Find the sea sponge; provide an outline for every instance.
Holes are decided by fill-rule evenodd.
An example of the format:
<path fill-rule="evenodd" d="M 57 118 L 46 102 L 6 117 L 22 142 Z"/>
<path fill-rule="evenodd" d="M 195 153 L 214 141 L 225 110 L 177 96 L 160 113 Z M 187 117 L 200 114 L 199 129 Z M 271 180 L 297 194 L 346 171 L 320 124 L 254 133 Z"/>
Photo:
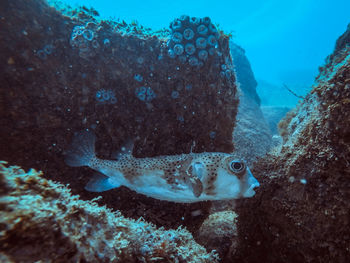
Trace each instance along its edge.
<path fill-rule="evenodd" d="M 159 229 L 141 219 L 134 220 L 123 217 L 119 212 L 114 212 L 107 208 L 98 206 L 97 199 L 90 201 L 81 201 L 78 196 L 74 196 L 66 186 L 43 178 L 43 174 L 32 169 L 28 173 L 17 166 L 6 167 L 6 162 L 0 161 L 0 182 L 2 186 L 0 192 L 0 223 L 1 227 L 0 240 L 1 258 L 5 258 L 15 262 L 138 262 L 218 262 L 217 254 L 208 252 L 194 241 L 191 234 L 184 229 L 170 230 Z"/>

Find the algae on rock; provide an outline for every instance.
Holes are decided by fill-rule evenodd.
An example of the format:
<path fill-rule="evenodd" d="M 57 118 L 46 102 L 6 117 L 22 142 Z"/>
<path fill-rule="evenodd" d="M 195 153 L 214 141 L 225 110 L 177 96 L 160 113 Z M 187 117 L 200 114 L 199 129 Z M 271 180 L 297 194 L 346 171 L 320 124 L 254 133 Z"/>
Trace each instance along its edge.
<path fill-rule="evenodd" d="M 259 190 L 253 199 L 245 200 L 239 200 L 236 211 L 239 215 L 238 227 L 240 240 L 236 254 L 231 257 L 237 259 L 245 258 L 246 262 L 347 262 L 350 257 L 350 231 L 349 227 L 350 195 L 350 60 L 350 47 L 346 46 L 341 51 L 336 50 L 335 55 L 331 56 L 326 67 L 322 69 L 313 89 L 299 105 L 282 120 L 279 126 L 284 143 L 280 149 L 272 152 L 257 162 L 252 171 L 261 183 Z"/>
<path fill-rule="evenodd" d="M 205 249 L 194 241 L 191 234 L 187 230 L 180 228 L 176 230 L 164 230 L 146 222 L 142 218 L 134 220 L 123 217 L 120 212 L 114 212 L 104 206 L 100 206 L 96 203 L 97 199 L 90 201 L 83 201 L 71 194 L 69 189 L 63 185 L 43 178 L 43 174 L 32 169 L 28 173 L 17 166 L 6 167 L 6 162 L 0 162 L 0 181 L 2 185 L 0 195 L 0 244 L 1 258 L 6 258 L 18 262 L 32 262 L 40 260 L 47 262 L 78 262 L 82 259 L 86 262 L 164 262 L 165 259 L 169 262 L 217 262 L 218 258 L 214 252 L 208 254 Z"/>

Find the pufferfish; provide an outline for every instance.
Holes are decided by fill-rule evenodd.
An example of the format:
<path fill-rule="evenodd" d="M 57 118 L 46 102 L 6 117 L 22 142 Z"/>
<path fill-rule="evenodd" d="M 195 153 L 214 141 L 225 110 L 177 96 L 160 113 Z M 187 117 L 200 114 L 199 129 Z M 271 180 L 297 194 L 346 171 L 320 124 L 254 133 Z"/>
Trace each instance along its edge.
<path fill-rule="evenodd" d="M 218 152 L 214 152 L 194 153 L 146 158 L 136 158 L 131 155 L 133 149 L 124 147 L 120 151 L 116 160 L 103 160 L 96 157 L 95 152 L 95 143 L 96 137 L 92 131 L 83 131 L 74 137 L 71 147 L 67 152 L 65 161 L 68 165 L 74 167 L 87 166 L 99 172 L 98 174 L 92 177 L 84 189 L 89 191 L 98 192 L 106 191 L 123 185 L 137 192 L 156 199 L 182 203 L 192 203 L 200 201 L 213 200 L 222 200 L 235 199 L 245 197 L 252 197 L 255 193 L 254 188 L 259 186 L 259 182 L 251 173 L 249 169 L 243 161 L 236 159 L 235 155 Z"/>

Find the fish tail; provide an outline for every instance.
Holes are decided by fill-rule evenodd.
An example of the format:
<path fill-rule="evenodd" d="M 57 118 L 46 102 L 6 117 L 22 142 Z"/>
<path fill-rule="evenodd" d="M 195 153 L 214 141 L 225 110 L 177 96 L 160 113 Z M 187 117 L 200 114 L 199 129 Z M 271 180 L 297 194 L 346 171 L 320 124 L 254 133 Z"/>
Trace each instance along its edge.
<path fill-rule="evenodd" d="M 91 131 L 84 131 L 80 132 L 76 135 L 74 137 L 71 145 L 65 156 L 65 160 L 66 164 L 73 167 L 86 166 L 90 166 L 92 159 L 93 161 L 96 157 L 95 152 L 95 143 L 96 139 L 95 134 Z"/>

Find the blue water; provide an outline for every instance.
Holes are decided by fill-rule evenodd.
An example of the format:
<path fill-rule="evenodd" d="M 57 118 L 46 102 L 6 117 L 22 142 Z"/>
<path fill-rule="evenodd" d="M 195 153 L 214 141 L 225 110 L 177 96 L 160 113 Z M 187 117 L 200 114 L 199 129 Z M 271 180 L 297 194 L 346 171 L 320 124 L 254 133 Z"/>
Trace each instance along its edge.
<path fill-rule="evenodd" d="M 349 21 L 350 0 L 292 0 L 288 1 L 274 0 L 262 0 L 192 1 L 185 0 L 165 1 L 156 0 L 146 1 L 135 0 L 131 1 L 99 0 L 64 0 L 71 5 L 84 5 L 95 8 L 100 14 L 103 19 L 112 17 L 123 19 L 129 22 L 136 20 L 141 24 L 152 29 L 168 28 L 170 22 L 175 18 L 183 14 L 201 17 L 208 16 L 226 32 L 233 32 L 233 40 L 245 49 L 256 78 L 259 84 L 257 90 L 261 97 L 263 105 L 281 105 L 292 106 L 299 100 L 282 87 L 284 83 L 299 95 L 305 95 L 310 88 L 318 71 L 318 67 L 324 64 L 324 60 L 333 50 L 336 39 L 345 31 Z M 270 96 L 268 90 L 274 89 Z"/>

